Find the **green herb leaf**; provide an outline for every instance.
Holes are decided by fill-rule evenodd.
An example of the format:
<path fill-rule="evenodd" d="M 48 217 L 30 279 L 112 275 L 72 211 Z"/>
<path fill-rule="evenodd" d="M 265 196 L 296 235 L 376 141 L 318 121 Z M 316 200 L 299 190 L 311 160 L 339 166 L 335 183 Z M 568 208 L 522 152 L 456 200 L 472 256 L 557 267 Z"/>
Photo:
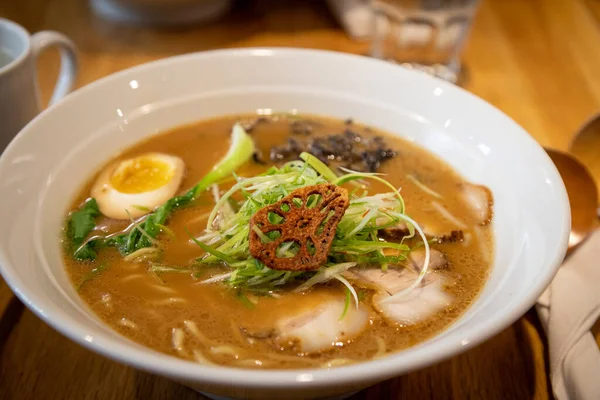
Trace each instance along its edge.
<path fill-rule="evenodd" d="M 68 234 L 73 246 L 77 247 L 81 245 L 95 226 L 95 218 L 101 215 L 96 201 L 94 198 L 90 198 L 76 211 L 71 214 L 68 223 Z"/>
<path fill-rule="evenodd" d="M 95 260 L 97 255 L 97 251 L 95 247 L 97 247 L 98 243 L 94 241 L 91 241 L 75 249 L 74 253 L 74 258 L 80 261 L 91 261 Z"/>

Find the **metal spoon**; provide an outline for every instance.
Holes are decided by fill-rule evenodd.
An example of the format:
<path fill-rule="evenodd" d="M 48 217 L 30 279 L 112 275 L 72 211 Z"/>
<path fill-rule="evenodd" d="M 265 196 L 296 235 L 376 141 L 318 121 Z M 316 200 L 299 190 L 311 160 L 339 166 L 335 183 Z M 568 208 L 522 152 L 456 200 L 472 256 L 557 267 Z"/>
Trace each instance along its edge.
<path fill-rule="evenodd" d="M 586 166 L 595 182 L 597 187 L 600 187 L 600 114 L 596 114 L 585 123 L 577 134 L 572 139 L 569 150 L 580 162 Z M 598 217 L 600 218 L 600 206 L 597 212 Z"/>
<path fill-rule="evenodd" d="M 570 202 L 572 223 L 568 246 L 568 254 L 585 240 L 590 233 L 596 228 L 596 211 L 598 195 L 596 186 L 592 177 L 585 166 L 572 156 L 566 153 L 552 149 L 545 149 L 557 168 L 565 184 Z"/>
<path fill-rule="evenodd" d="M 555 164 L 565 183 L 571 207 L 572 228 L 569 239 L 568 254 L 585 240 L 597 227 L 600 208 L 598 208 L 598 193 L 597 184 L 600 184 L 600 114 L 584 124 L 571 142 L 570 149 L 573 155 L 554 149 L 545 149 Z"/>

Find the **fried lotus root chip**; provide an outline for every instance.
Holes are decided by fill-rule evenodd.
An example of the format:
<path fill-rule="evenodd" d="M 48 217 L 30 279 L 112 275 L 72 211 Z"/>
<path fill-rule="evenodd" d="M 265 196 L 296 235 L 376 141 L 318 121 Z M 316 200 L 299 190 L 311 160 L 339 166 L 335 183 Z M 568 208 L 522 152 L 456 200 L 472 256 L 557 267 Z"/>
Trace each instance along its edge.
<path fill-rule="evenodd" d="M 249 249 L 252 256 L 262 262 L 271 269 L 291 271 L 301 271 L 316 270 L 325 263 L 334 238 L 337 226 L 349 205 L 349 199 L 347 190 L 332 184 L 321 184 L 301 188 L 294 191 L 276 203 L 261 209 L 250 219 Z M 261 235 L 256 232 L 257 227 L 265 235 Z"/>

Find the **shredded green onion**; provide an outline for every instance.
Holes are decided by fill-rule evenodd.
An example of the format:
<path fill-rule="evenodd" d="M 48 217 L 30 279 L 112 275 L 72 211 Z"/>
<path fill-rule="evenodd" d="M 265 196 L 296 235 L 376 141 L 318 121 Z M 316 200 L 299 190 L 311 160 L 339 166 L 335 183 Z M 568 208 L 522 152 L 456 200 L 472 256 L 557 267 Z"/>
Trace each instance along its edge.
<path fill-rule="evenodd" d="M 236 294 L 236 298 L 247 308 L 249 309 L 253 309 L 255 308 L 255 304 L 245 295 L 243 291 L 239 290 L 238 290 Z"/>
<path fill-rule="evenodd" d="M 146 247 L 148 248 L 143 248 L 136 251 L 124 257 L 123 258 L 125 262 L 143 260 L 151 258 L 153 259 L 157 258 L 160 254 L 161 250 L 155 247 Z"/>
<path fill-rule="evenodd" d="M 176 236 L 172 230 L 166 226 L 162 224 L 158 223 L 156 223 L 156 226 L 160 228 L 160 230 L 167 234 L 170 237 L 174 239 L 176 238 Z"/>
<path fill-rule="evenodd" d="M 262 232 L 258 226 L 254 225 L 252 228 L 253 230 L 259 237 L 263 243 L 269 243 L 273 241 L 266 235 Z"/>
<path fill-rule="evenodd" d="M 352 296 L 352 295 L 349 288 L 347 286 L 345 289 L 345 299 L 344 308 L 339 320 L 343 320 L 346 315 L 348 311 Z"/>
<path fill-rule="evenodd" d="M 338 275 L 357 265 L 356 262 L 349 262 L 335 265 L 331 265 L 326 267 L 323 267 L 315 274 L 309 279 L 301 285 L 295 289 L 296 292 L 300 292 L 304 291 L 317 284 L 323 283 L 335 278 Z"/>
<path fill-rule="evenodd" d="M 148 271 L 152 273 L 192 273 L 193 271 L 192 269 L 166 265 L 158 264 L 153 264 L 149 267 Z"/>
<path fill-rule="evenodd" d="M 224 274 L 217 280 L 232 287 L 248 289 L 254 291 L 276 290 L 284 285 L 299 283 L 294 291 L 304 291 L 317 284 L 336 279 L 348 287 L 358 304 L 358 298 L 354 290 L 341 274 L 347 269 L 357 265 L 374 265 L 386 270 L 391 263 L 395 265 L 405 262 L 411 249 L 407 244 L 382 241 L 377 234 L 380 230 L 403 223 L 408 225 L 410 233 L 414 234 L 414 220 L 405 218 L 405 206 L 400 191 L 377 174 L 350 171 L 345 175 L 339 177 L 317 158 L 304 152 L 300 157 L 305 161 L 292 161 L 279 168 L 271 167 L 262 175 L 251 177 L 236 177 L 236 183 L 219 198 L 208 219 L 205 231 L 192 241 L 204 250 L 206 254 L 195 261 L 201 265 L 220 264 L 229 269 L 229 275 Z M 338 225 L 326 263 L 316 272 L 297 272 L 272 270 L 250 256 L 249 245 L 250 219 L 259 209 L 277 202 L 290 193 L 299 188 L 331 182 L 342 184 L 360 179 L 369 179 L 377 181 L 390 188 L 390 192 L 368 196 L 366 191 L 359 195 L 354 192 L 349 206 Z M 235 213 L 221 211 L 228 206 L 236 194 L 243 194 L 243 199 Z M 279 257 L 294 256 L 292 245 L 288 243 L 278 248 L 277 253 Z M 274 239 L 254 225 L 254 230 L 265 244 Z M 218 228 L 213 222 L 219 217 Z M 207 283 L 217 282 L 211 278 Z M 316 199 L 309 200 L 316 204 Z"/>
<path fill-rule="evenodd" d="M 306 162 L 306 165 L 310 166 L 328 181 L 333 183 L 337 181 L 338 179 L 337 175 L 328 167 L 321 161 L 316 157 L 306 152 L 300 153 L 300 158 Z"/>
<path fill-rule="evenodd" d="M 355 301 L 356 308 L 358 309 L 359 305 L 358 295 L 357 294 L 355 290 L 349 282 L 343 277 L 339 275 L 336 275 L 335 278 L 336 279 L 346 286 L 346 287 L 353 297 Z"/>
<path fill-rule="evenodd" d="M 132 207 L 138 210 L 145 212 L 150 212 L 151 210 L 151 209 L 145 206 L 139 205 L 133 205 L 130 207 Z"/>
<path fill-rule="evenodd" d="M 206 252 L 218 258 L 227 263 L 231 264 L 236 262 L 236 260 L 221 252 L 201 242 L 196 239 L 186 230 L 192 241 Z"/>
<path fill-rule="evenodd" d="M 194 198 L 213 184 L 229 176 L 234 171 L 242 165 L 251 157 L 255 150 L 254 142 L 250 136 L 249 136 L 238 122 L 233 127 L 231 135 L 231 144 L 227 153 L 224 158 L 220 160 L 206 176 L 204 176 L 194 189 Z"/>
<path fill-rule="evenodd" d="M 85 275 L 76 287 L 76 291 L 78 291 L 79 292 L 83 285 L 97 276 L 103 272 L 107 269 L 109 264 L 105 263 L 93 268 L 87 275 Z"/>
<path fill-rule="evenodd" d="M 408 180 L 409 180 L 424 192 L 432 196 L 440 199 L 444 197 L 418 180 L 415 176 L 411 174 L 407 174 L 406 176 Z"/>

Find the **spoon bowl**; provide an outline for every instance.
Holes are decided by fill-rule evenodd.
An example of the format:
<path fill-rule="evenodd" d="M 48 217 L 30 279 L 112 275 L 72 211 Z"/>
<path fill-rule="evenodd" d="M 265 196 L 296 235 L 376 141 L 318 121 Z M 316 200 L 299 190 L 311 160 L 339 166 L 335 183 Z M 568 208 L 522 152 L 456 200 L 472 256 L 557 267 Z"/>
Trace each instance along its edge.
<path fill-rule="evenodd" d="M 569 238 L 568 249 L 569 253 L 585 240 L 588 236 L 596 227 L 598 196 L 597 188 L 594 179 L 586 167 L 574 157 L 566 153 L 553 149 L 545 149 L 557 168 L 564 182 L 568 195 L 571 208 L 571 230 Z"/>
<path fill-rule="evenodd" d="M 584 165 L 586 166 L 593 179 L 595 180 L 596 187 L 600 187 L 600 114 L 597 114 L 588 120 L 574 137 L 570 145 L 569 151 Z"/>

